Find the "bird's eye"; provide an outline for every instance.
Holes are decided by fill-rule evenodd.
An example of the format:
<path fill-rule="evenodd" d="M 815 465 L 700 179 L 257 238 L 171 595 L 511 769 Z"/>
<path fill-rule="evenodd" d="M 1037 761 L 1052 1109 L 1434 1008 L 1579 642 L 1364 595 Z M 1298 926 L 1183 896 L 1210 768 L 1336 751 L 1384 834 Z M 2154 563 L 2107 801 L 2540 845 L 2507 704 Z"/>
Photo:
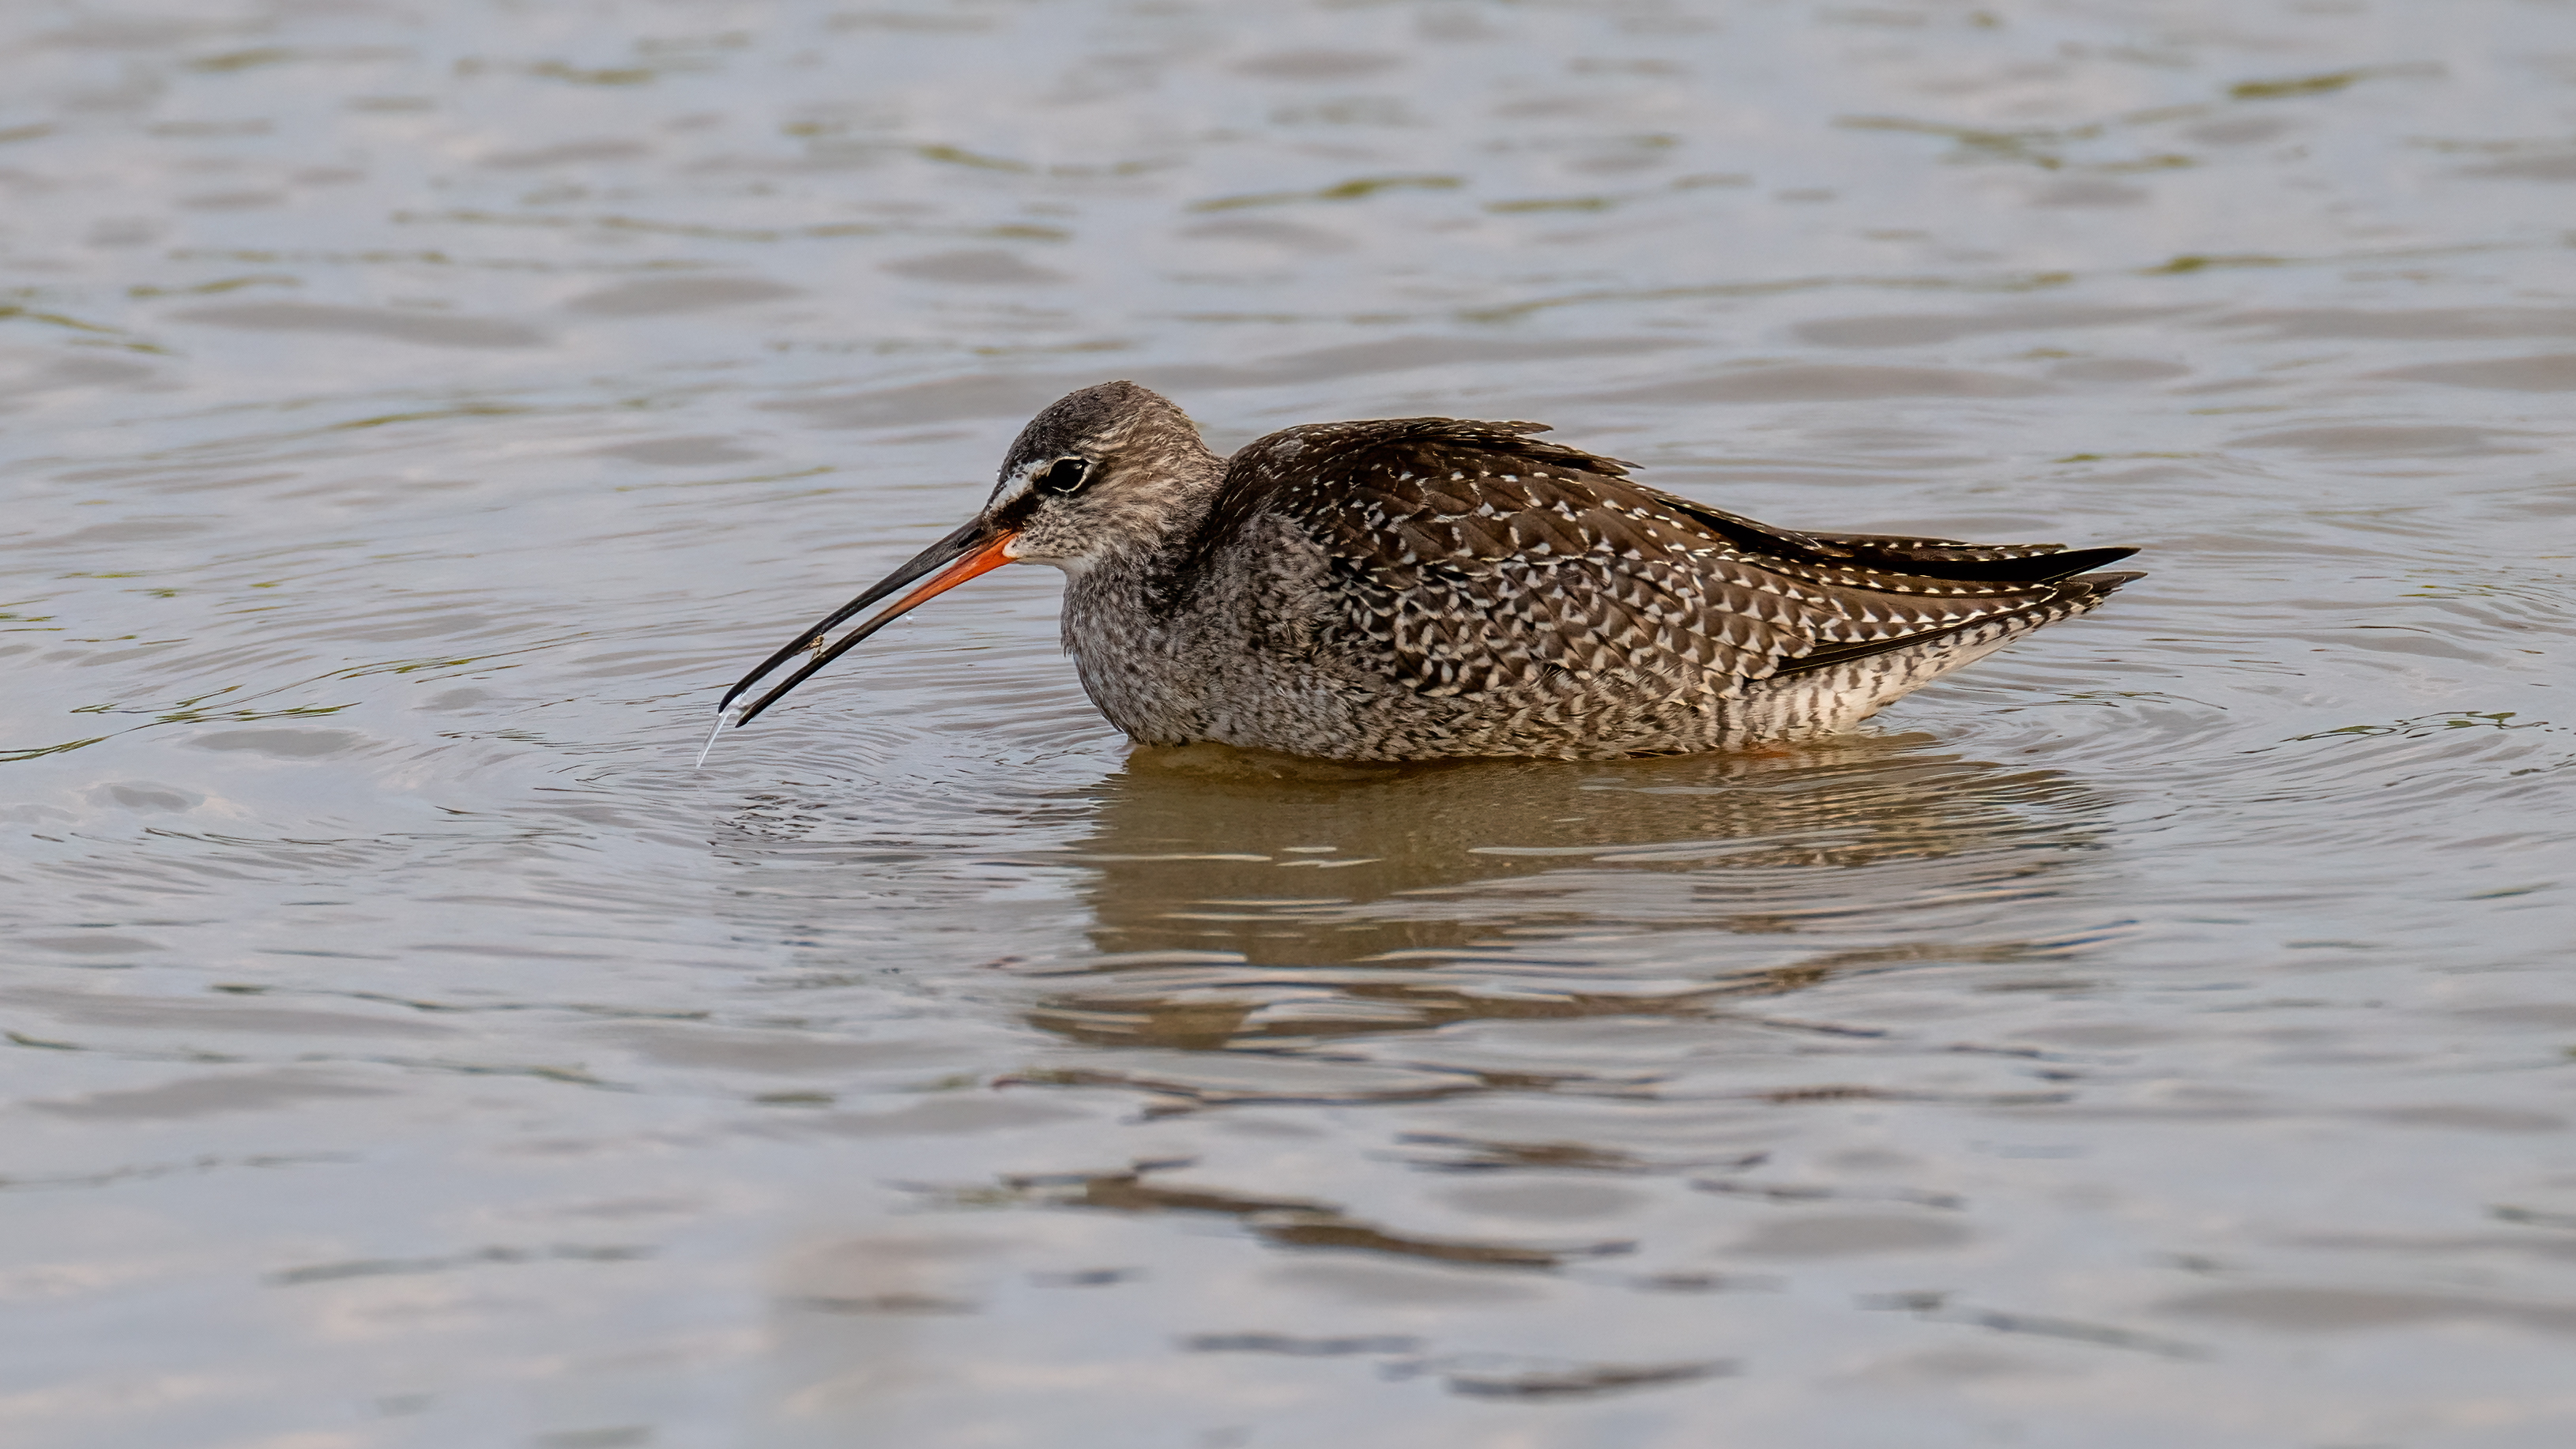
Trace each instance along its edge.
<path fill-rule="evenodd" d="M 1035 473 L 1031 479 L 1036 487 L 1059 494 L 1070 494 L 1082 487 L 1087 478 L 1089 462 L 1076 456 L 1058 459 Z"/>

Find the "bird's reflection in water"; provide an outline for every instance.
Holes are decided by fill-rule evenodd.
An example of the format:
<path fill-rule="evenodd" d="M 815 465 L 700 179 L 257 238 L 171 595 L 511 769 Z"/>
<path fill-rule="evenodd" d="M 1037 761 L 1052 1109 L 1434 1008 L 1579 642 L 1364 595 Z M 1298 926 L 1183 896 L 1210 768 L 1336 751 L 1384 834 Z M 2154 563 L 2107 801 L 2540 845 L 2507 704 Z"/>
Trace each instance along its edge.
<path fill-rule="evenodd" d="M 777 1363 L 801 1411 L 876 1429 L 940 1401 L 908 1390 L 937 1379 L 941 1327 L 1017 1292 L 1130 1282 L 1160 1314 L 1188 1271 L 1231 1271 L 1159 1221 L 1229 1219 L 1315 1277 L 1248 1278 L 1247 1317 L 1183 1341 L 1198 1351 L 1279 1343 L 1406 1353 L 1416 1340 L 1384 1330 L 1387 1302 L 1557 1312 L 1551 1289 L 1461 1278 L 1607 1263 L 1637 1244 L 1658 1221 L 1568 1179 L 1679 1177 L 1712 1194 L 1825 1120 L 1781 1105 L 1885 1097 L 2028 1105 L 2051 1095 L 1944 1037 L 1882 1044 L 1794 995 L 1877 971 L 1969 967 L 1997 986 L 2063 975 L 2051 953 L 2116 912 L 2124 884 L 2099 838 L 2105 799 L 2062 773 L 1969 761 L 1923 737 L 1850 738 L 1776 753 L 1585 764 L 1501 762 L 1358 770 L 1208 750 L 1140 751 L 1107 776 L 1054 788 L 943 777 L 769 796 L 734 817 L 719 849 L 743 874 L 728 911 L 746 930 L 807 945 L 813 986 L 913 970 L 888 933 L 969 935 L 981 963 L 913 983 L 1039 1028 L 1059 1045 L 969 1037 L 943 1066 L 1004 1090 L 914 1094 L 916 1105 L 809 1114 L 785 1129 L 903 1155 L 918 1209 L 1064 1208 L 1084 1219 L 905 1220 L 897 1230 L 831 1234 L 783 1264 Z M 1441 1178 L 1529 1176 L 1525 1191 L 1596 1203 L 1556 1232 L 1460 1218 L 1456 1193 L 1406 1194 L 1389 1160 Z M 1129 1116 L 1086 1118 L 1029 1088 L 1050 1084 L 1135 1091 L 1158 1136 L 1139 1138 Z M 1677 1271 L 1638 1276 L 1645 1304 L 1767 1280 L 1679 1258 Z M 1644 1352 L 1597 1369 L 1613 1387 L 1708 1371 L 1698 1357 Z M 1870 1183 L 1868 1201 L 1955 1211 L 1952 1198 Z M 1841 1187 L 1754 1182 L 1743 1191 L 1838 1196 Z M 993 900 L 1034 880 L 1051 888 L 1006 913 Z M 1590 1392 L 1554 1368 L 1531 1393 Z M 1199 1151 L 1226 1156 L 1222 1169 L 1192 1171 Z"/>
<path fill-rule="evenodd" d="M 2095 844 L 2102 798 L 2059 772 L 1974 763 L 1919 737 L 1854 737 L 1782 751 L 1604 763 L 1484 762 L 1418 768 L 1318 766 L 1207 747 L 1141 752 L 1102 786 L 1095 832 L 1058 857 L 1089 866 L 1093 957 L 1070 961 L 1030 1020 L 1082 1042 L 1200 1049 L 1430 1027 L 1466 1018 L 1700 1013 L 1723 997 L 1788 990 L 1854 971 L 1935 960 L 2001 960 L 2044 952 L 2105 917 Z"/>

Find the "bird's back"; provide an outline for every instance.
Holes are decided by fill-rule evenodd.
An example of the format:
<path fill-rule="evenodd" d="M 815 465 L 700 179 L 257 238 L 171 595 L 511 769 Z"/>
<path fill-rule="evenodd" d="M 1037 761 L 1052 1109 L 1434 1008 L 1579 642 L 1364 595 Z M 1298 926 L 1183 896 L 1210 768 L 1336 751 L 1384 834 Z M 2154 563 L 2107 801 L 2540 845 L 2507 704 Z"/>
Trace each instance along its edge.
<path fill-rule="evenodd" d="M 1360 759 L 1514 754 L 1583 757 L 1693 750 L 1844 729 L 1896 697 L 2035 628 L 2088 609 L 2135 574 L 2087 573 L 2134 551 L 1790 532 L 1637 484 L 1621 463 L 1536 439 L 1540 424 L 1423 418 L 1300 426 L 1258 440 L 1231 459 L 1213 507 L 1135 599 L 1085 598 L 1081 579 L 1068 599 L 1067 636 L 1104 711 L 1144 740 L 1180 734 L 1307 754 Z"/>

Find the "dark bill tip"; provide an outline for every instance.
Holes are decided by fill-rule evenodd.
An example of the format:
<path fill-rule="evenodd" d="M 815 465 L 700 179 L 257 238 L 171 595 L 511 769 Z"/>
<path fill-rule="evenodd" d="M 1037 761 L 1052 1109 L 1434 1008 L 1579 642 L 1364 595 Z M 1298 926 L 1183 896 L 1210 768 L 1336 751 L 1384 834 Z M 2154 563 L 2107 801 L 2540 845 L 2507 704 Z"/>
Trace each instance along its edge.
<path fill-rule="evenodd" d="M 751 721 L 809 677 L 911 609 L 960 583 L 1012 561 L 1007 549 L 1017 532 L 978 518 L 939 540 L 850 602 L 802 632 L 795 640 L 773 653 L 729 689 L 718 703 L 720 730 L 728 716 L 736 727 Z M 796 655 L 811 650 L 817 656 L 747 707 L 729 715 L 738 699 Z M 921 584 L 825 649 L 822 641 L 840 624 L 918 580 Z"/>

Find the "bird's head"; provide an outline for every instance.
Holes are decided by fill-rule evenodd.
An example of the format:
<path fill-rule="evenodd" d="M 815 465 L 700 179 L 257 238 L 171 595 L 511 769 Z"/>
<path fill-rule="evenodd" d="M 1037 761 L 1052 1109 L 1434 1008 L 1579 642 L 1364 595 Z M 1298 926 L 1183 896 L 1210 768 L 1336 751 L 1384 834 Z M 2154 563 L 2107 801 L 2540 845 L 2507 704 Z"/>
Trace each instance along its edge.
<path fill-rule="evenodd" d="M 978 523 L 1009 538 L 1006 548 L 1013 561 L 1051 564 L 1075 574 L 1114 554 L 1155 546 L 1165 539 L 1178 512 L 1199 496 L 1221 466 L 1179 407 L 1133 382 L 1109 382 L 1069 394 L 1036 415 L 1011 445 Z"/>
<path fill-rule="evenodd" d="M 821 668 L 921 602 L 1007 562 L 1044 563 L 1077 575 L 1106 559 L 1163 546 L 1212 490 L 1224 467 L 1177 405 L 1138 384 L 1118 380 L 1073 392 L 1038 413 L 1012 443 L 990 497 L 976 517 L 798 636 L 733 686 L 719 703 L 719 722 L 746 723 Z M 815 657 L 755 701 L 735 705 L 755 684 L 809 649 Z M 832 628 L 909 586 L 908 591 L 827 648 L 824 642 Z"/>

